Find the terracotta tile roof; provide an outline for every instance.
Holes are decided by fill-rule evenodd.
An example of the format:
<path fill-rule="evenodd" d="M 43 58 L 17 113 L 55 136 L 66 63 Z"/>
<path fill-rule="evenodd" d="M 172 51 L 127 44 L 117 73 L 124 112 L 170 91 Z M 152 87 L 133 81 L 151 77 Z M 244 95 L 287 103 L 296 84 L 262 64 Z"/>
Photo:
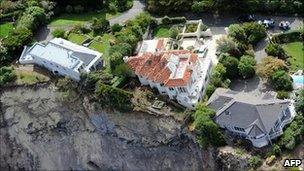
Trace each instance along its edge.
<path fill-rule="evenodd" d="M 175 87 L 186 86 L 190 79 L 192 74 L 192 70 L 190 69 L 191 65 L 196 63 L 198 59 L 197 55 L 187 50 L 172 50 L 174 51 L 162 52 L 155 53 L 153 54 L 149 53 L 145 53 L 137 56 L 131 57 L 128 59 L 127 63 L 132 70 L 138 75 L 146 78 L 154 82 L 161 83 L 168 87 Z M 167 64 L 169 63 L 169 59 L 173 56 L 172 55 L 178 56 L 178 64 L 177 69 L 181 62 L 186 63 L 186 67 L 180 72 L 183 72 L 181 78 L 172 78 L 176 71 L 171 71 Z"/>

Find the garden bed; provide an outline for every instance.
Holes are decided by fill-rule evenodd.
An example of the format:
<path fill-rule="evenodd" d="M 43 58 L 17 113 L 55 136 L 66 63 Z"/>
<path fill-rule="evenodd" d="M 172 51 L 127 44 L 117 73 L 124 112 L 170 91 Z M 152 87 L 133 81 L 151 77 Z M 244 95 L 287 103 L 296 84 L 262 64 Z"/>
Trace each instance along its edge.
<path fill-rule="evenodd" d="M 285 50 L 287 54 L 291 56 L 290 60 L 291 66 L 291 70 L 294 71 L 301 69 L 303 70 L 304 68 L 304 47 L 302 42 L 291 42 L 293 43 L 288 43 L 283 45 L 283 49 Z"/>
<path fill-rule="evenodd" d="M 153 37 L 162 38 L 166 38 L 170 37 L 170 30 L 171 26 L 169 25 L 160 25 L 156 27 L 153 31 Z"/>
<path fill-rule="evenodd" d="M 196 23 L 191 23 L 186 25 L 186 29 L 185 32 L 188 33 L 192 33 L 196 32 L 198 28 L 198 24 Z"/>
<path fill-rule="evenodd" d="M 74 33 L 70 33 L 68 37 L 68 40 L 72 42 L 80 45 L 87 39 L 89 38 L 84 35 Z"/>

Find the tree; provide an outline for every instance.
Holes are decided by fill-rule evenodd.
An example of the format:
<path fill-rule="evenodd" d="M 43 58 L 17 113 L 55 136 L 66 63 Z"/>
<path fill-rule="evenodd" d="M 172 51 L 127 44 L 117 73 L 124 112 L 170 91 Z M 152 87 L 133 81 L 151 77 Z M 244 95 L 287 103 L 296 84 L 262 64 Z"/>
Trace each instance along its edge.
<path fill-rule="evenodd" d="M 111 28 L 112 32 L 115 33 L 121 31 L 123 27 L 119 24 L 115 23 L 117 24 L 112 25 Z"/>
<path fill-rule="evenodd" d="M 234 39 L 239 42 L 246 43 L 247 43 L 247 37 L 244 29 L 241 25 L 237 24 L 231 24 L 228 28 L 228 36 L 232 37 Z"/>
<path fill-rule="evenodd" d="M 210 81 L 210 85 L 211 84 L 215 87 L 228 87 L 230 83 L 230 80 L 228 79 L 226 79 L 226 67 L 222 66 L 224 65 L 220 63 L 218 63 L 214 69 L 213 69 Z"/>
<path fill-rule="evenodd" d="M 304 89 L 303 89 L 301 90 L 300 91 L 300 92 L 296 100 L 296 104 L 295 105 L 296 111 L 304 116 Z"/>
<path fill-rule="evenodd" d="M 225 144 L 225 141 L 223 135 L 220 130 L 220 129 L 216 123 L 214 123 L 212 119 L 215 115 L 215 111 L 202 104 L 199 104 L 196 109 L 196 110 L 192 115 L 194 121 L 193 123 L 195 127 L 195 130 L 198 136 L 198 141 L 201 147 L 207 147 L 210 145 L 217 146 L 215 147 L 221 146 Z"/>
<path fill-rule="evenodd" d="M 123 56 L 128 56 L 132 54 L 132 50 L 133 50 L 131 45 L 127 43 L 119 43 L 117 44 L 112 46 L 109 50 L 109 54 L 111 55 L 115 53 L 119 53 Z"/>
<path fill-rule="evenodd" d="M 271 43 L 267 45 L 265 49 L 266 53 L 270 56 L 278 57 L 279 59 L 283 59 L 283 60 L 287 58 L 288 57 L 281 45 L 273 43 Z"/>
<path fill-rule="evenodd" d="M 18 21 L 17 28 L 21 28 L 23 27 L 27 28 L 31 30 L 33 30 L 37 29 L 39 25 L 44 24 L 46 21 L 46 16 L 45 11 L 43 8 L 36 6 L 31 6 L 27 8 L 22 16 Z"/>
<path fill-rule="evenodd" d="M 283 134 L 280 138 L 278 142 L 278 144 L 282 147 L 280 148 L 285 148 L 291 150 L 293 150 L 298 143 L 302 142 L 300 138 L 301 136 L 299 135 L 304 135 L 304 116 L 302 115 L 296 115 L 294 119 L 291 123 L 286 129 Z"/>
<path fill-rule="evenodd" d="M 237 58 L 230 56 L 224 56 L 218 61 L 223 64 L 223 65 L 226 69 L 226 74 L 227 78 L 232 79 L 237 78 L 239 74 L 239 70 L 238 68 L 239 62 Z"/>
<path fill-rule="evenodd" d="M 195 12 L 199 13 L 200 12 L 206 12 L 211 11 L 214 7 L 215 1 L 211 0 L 202 0 L 198 1 L 194 1 L 191 7 L 192 11 Z"/>
<path fill-rule="evenodd" d="M 60 38 L 64 38 L 65 36 L 65 30 L 60 28 L 55 29 L 52 33 L 53 37 Z"/>
<path fill-rule="evenodd" d="M 20 50 L 25 44 L 29 43 L 32 39 L 32 33 L 29 29 L 25 28 L 18 28 L 20 29 L 16 29 L 10 32 L 8 36 L 3 40 L 3 46 L 7 48 L 9 52 L 16 53 L 16 51 Z"/>
<path fill-rule="evenodd" d="M 288 68 L 283 60 L 271 57 L 265 57 L 262 61 L 262 62 L 257 65 L 256 73 L 261 77 L 264 78 L 268 79 L 273 73 L 279 70 L 285 70 Z"/>
<path fill-rule="evenodd" d="M 7 83 L 14 81 L 17 77 L 17 76 L 12 67 L 1 67 L 0 70 L 0 87 L 6 84 Z"/>
<path fill-rule="evenodd" d="M 109 21 L 104 18 L 106 17 L 104 17 L 97 19 L 98 18 L 93 18 L 91 22 L 91 29 L 93 30 L 94 34 L 101 34 L 106 32 L 110 29 L 110 25 Z"/>
<path fill-rule="evenodd" d="M 123 63 L 115 67 L 115 69 L 113 73 L 114 73 L 114 75 L 123 77 L 127 77 L 131 76 L 132 72 L 129 68 L 127 64 Z"/>
<path fill-rule="evenodd" d="M 241 55 L 239 49 L 238 50 L 237 45 L 231 38 L 225 37 L 223 37 L 221 38 L 216 41 L 217 45 L 217 51 L 221 53 L 228 53 L 233 56 L 239 56 Z"/>
<path fill-rule="evenodd" d="M 284 71 L 280 70 L 281 71 L 277 71 L 271 75 L 271 79 L 270 79 L 272 84 L 275 89 L 276 90 L 280 90 L 289 91 L 293 90 L 293 84 L 291 76 L 289 75 Z"/>
<path fill-rule="evenodd" d="M 254 76 L 255 75 L 255 71 L 256 59 L 255 61 L 254 57 L 250 56 L 242 56 L 240 59 L 240 61 L 238 65 L 238 67 L 240 75 L 242 75 L 244 79 L 250 78 Z"/>
<path fill-rule="evenodd" d="M 258 43 L 261 40 L 265 38 L 267 34 L 266 33 L 266 28 L 262 25 L 255 22 L 251 22 L 249 23 L 245 23 L 243 24 L 243 28 L 247 37 L 249 43 L 254 45 Z"/>

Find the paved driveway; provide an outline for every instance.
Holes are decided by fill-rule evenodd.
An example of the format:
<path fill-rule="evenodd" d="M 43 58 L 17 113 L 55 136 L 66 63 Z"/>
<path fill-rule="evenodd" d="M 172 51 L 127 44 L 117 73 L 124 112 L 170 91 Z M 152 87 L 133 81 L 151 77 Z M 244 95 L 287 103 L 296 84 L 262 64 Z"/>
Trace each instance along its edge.
<path fill-rule="evenodd" d="M 118 23 L 118 24 L 122 24 L 126 21 L 130 19 L 132 19 L 137 15 L 144 11 L 145 7 L 145 2 L 142 0 L 134 0 L 133 5 L 133 7 L 129 10 L 124 12 L 120 15 L 109 20 L 111 25 Z"/>

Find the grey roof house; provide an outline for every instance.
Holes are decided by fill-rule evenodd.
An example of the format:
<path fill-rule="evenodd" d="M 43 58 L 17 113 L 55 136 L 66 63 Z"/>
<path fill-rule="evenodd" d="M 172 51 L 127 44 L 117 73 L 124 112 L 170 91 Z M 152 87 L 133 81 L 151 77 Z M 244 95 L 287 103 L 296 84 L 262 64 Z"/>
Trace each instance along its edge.
<path fill-rule="evenodd" d="M 294 109 L 293 102 L 286 100 L 279 100 L 268 94 L 264 94 L 260 96 L 256 96 L 252 94 L 232 91 L 228 89 L 218 88 L 210 98 L 207 105 L 212 108 L 216 111 L 216 115 L 215 120 L 218 125 L 222 128 L 226 129 L 234 134 L 239 135 L 251 141 L 253 146 L 258 147 L 262 147 L 267 145 L 271 143 L 271 139 L 273 139 L 283 134 L 283 128 L 286 124 L 290 123 L 296 114 Z"/>

